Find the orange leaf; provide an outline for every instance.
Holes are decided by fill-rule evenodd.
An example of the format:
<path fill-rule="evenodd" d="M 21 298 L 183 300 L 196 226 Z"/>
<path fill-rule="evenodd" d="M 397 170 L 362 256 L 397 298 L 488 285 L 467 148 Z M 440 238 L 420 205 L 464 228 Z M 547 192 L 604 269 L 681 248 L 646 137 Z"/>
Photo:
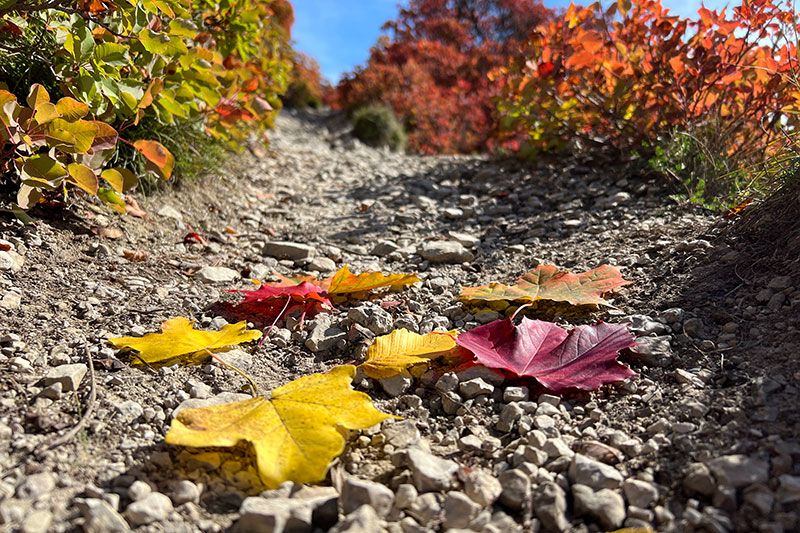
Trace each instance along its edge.
<path fill-rule="evenodd" d="M 171 177 L 175 162 L 174 156 L 159 142 L 151 140 L 139 140 L 134 142 L 134 146 L 137 151 L 144 156 L 148 163 L 148 170 L 151 170 L 165 179 L 169 179 Z"/>

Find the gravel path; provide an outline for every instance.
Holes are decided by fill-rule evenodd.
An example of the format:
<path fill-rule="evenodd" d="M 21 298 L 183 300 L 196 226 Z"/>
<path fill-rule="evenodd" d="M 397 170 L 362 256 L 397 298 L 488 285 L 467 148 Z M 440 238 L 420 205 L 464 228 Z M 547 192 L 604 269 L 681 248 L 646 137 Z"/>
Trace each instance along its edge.
<path fill-rule="evenodd" d="M 796 531 L 800 526 L 800 416 L 798 412 L 800 275 L 772 270 L 767 259 L 750 257 L 745 244 L 722 232 L 726 222 L 674 203 L 655 182 L 625 179 L 620 168 L 592 168 L 575 159 L 537 169 L 475 157 L 422 158 L 374 151 L 354 143 L 331 119 L 281 116 L 269 154 L 240 156 L 225 176 L 140 200 L 147 218 L 113 216 L 85 202 L 24 227 L 8 218 L 0 221 L 0 531 L 223 531 L 452 531 L 606 531 L 624 527 L 650 527 L 659 531 Z M 476 367 L 461 372 L 357 383 L 384 409 L 404 419 L 355 436 L 323 486 L 285 486 L 261 494 L 247 451 L 175 449 L 162 441 L 177 406 L 207 403 L 243 390 L 244 380 L 216 365 L 136 369 L 106 344 L 107 337 L 154 332 L 168 318 L 187 315 L 209 329 L 226 323 L 210 309 L 215 302 L 235 299 L 225 292 L 272 273 L 328 273 L 346 263 L 355 271 L 418 272 L 424 283 L 385 297 L 400 304 L 381 307 L 378 300 L 345 305 L 294 330 L 278 328 L 262 346 L 225 354 L 267 390 L 303 375 L 359 359 L 374 336 L 402 326 L 423 333 L 439 328 L 467 329 L 500 317 L 495 311 L 465 309 L 456 299 L 461 286 L 512 280 L 541 262 L 580 271 L 606 263 L 618 265 L 634 284 L 619 293 L 612 309 L 589 316 L 549 316 L 561 323 L 628 322 L 640 338 L 638 352 L 623 357 L 640 375 L 629 383 L 563 399 Z M 204 235 L 205 243 L 183 242 L 191 231 Z"/>

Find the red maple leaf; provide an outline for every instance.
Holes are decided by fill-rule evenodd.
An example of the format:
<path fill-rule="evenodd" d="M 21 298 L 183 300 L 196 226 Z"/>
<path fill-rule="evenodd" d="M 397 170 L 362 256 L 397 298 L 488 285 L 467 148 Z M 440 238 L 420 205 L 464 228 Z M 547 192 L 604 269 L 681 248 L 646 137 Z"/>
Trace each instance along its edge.
<path fill-rule="evenodd" d="M 511 319 L 498 320 L 458 335 L 456 343 L 473 353 L 478 363 L 489 368 L 499 369 L 520 377 L 527 376 L 533 377 L 548 389 L 559 392 L 569 389 L 593 390 L 607 383 L 621 381 L 636 375 L 631 369 L 617 361 L 618 351 L 635 345 L 634 337 L 624 325 L 601 323 L 591 326 L 578 326 L 569 331 L 553 323 L 523 318 L 520 325 L 516 326 Z"/>

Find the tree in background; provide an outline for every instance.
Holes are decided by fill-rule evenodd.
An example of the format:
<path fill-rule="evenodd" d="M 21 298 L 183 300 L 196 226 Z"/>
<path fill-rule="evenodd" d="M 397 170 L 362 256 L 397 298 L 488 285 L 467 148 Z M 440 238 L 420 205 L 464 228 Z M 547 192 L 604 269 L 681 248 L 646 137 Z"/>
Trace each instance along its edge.
<path fill-rule="evenodd" d="M 401 9 L 398 18 L 383 26 L 387 32 L 372 50 L 367 65 L 346 76 L 337 87 L 336 106 L 349 111 L 374 103 L 382 103 L 392 107 L 409 132 L 409 148 L 422 153 L 469 153 L 493 148 L 499 119 L 494 100 L 500 93 L 500 84 L 489 77 L 490 72 L 516 58 L 530 30 L 551 17 L 551 12 L 538 0 L 411 0 L 407 8 Z"/>

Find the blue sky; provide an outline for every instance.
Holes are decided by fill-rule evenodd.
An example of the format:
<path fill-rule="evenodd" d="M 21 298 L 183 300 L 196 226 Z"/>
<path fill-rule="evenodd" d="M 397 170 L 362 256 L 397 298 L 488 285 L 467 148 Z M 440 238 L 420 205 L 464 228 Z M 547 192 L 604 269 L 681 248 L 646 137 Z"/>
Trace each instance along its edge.
<path fill-rule="evenodd" d="M 381 33 L 380 29 L 384 22 L 395 17 L 399 0 L 293 0 L 296 20 L 292 35 L 298 48 L 317 59 L 320 63 L 323 75 L 335 83 L 342 74 L 365 62 L 369 55 L 369 51 Z M 664 4 L 674 12 L 681 15 L 694 14 L 701 4 L 701 0 L 663 0 Z M 568 5 L 568 0 L 545 0 L 545 6 L 556 7 Z M 705 5 L 711 8 L 725 6 L 724 0 L 706 0 Z"/>

